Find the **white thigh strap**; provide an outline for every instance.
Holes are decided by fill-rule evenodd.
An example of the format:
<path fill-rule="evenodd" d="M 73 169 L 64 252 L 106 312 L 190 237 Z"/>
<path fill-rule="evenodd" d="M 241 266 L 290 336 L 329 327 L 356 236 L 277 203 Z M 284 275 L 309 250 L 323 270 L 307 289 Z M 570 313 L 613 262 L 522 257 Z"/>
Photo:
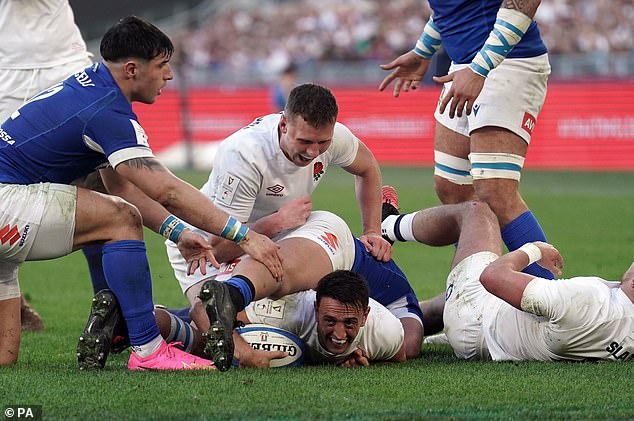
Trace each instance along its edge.
<path fill-rule="evenodd" d="M 472 153 L 468 155 L 471 163 L 471 174 L 474 180 L 496 178 L 503 178 L 516 180 L 520 181 L 523 166 L 525 158 L 519 155 L 506 153 Z"/>
<path fill-rule="evenodd" d="M 434 151 L 435 165 L 434 174 L 440 177 L 447 179 L 455 184 L 462 185 L 472 184 L 473 180 L 470 172 L 471 166 L 468 160 L 459 158 L 440 151 Z"/>

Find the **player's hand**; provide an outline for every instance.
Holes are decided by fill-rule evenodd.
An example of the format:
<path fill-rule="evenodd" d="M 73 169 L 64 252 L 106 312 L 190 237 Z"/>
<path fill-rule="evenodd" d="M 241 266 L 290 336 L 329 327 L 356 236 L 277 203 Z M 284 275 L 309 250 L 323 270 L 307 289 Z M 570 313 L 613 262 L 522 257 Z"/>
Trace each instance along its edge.
<path fill-rule="evenodd" d="M 220 266 L 213 253 L 213 249 L 207 238 L 186 228 L 181 234 L 178 239 L 177 246 L 180 252 L 187 262 L 188 264 L 188 275 L 193 274 L 199 267 L 202 274 L 206 276 L 206 268 L 208 264 L 210 264 L 218 269 Z"/>
<path fill-rule="evenodd" d="M 361 348 L 357 348 L 348 356 L 346 360 L 341 363 L 341 367 L 356 367 L 361 366 L 366 367 L 370 366 L 368 358 L 365 356 L 365 352 Z"/>
<path fill-rule="evenodd" d="M 276 213 L 280 220 L 281 231 L 296 228 L 305 224 L 312 210 L 312 202 L 310 196 L 306 196 L 304 197 L 292 200 L 284 204 Z"/>
<path fill-rule="evenodd" d="M 380 234 L 374 233 L 367 233 L 362 235 L 359 239 L 364 245 L 367 251 L 376 259 L 383 262 L 387 262 L 391 259 L 392 255 L 392 247 L 389 242 L 384 239 Z"/>
<path fill-rule="evenodd" d="M 410 89 L 415 90 L 419 85 L 430 64 L 430 60 L 424 59 L 413 51 L 409 51 L 387 64 L 380 65 L 380 68 L 387 71 L 393 70 L 389 75 L 384 78 L 379 87 L 379 91 L 383 91 L 392 81 L 396 79 L 393 93 L 394 97 L 399 97 L 401 90 L 406 92 Z"/>
<path fill-rule="evenodd" d="M 449 117 L 453 119 L 456 114 L 460 118 L 466 106 L 466 114 L 470 116 L 475 101 L 484 86 L 485 78 L 467 67 L 460 70 L 441 77 L 434 76 L 433 80 L 438 83 L 445 83 L 453 81 L 449 90 L 445 91 L 442 97 L 439 109 L 440 113 L 443 114 L 450 101 L 449 112 Z"/>
<path fill-rule="evenodd" d="M 253 351 L 248 353 L 248 355 L 243 355 L 239 360 L 239 367 L 244 368 L 244 367 L 255 368 L 266 368 L 270 367 L 271 361 L 276 359 L 280 359 L 284 358 L 288 356 L 288 352 L 278 351 L 271 351 L 257 350 L 253 349 Z"/>
<path fill-rule="evenodd" d="M 249 230 L 245 238 L 238 244 L 242 250 L 253 258 L 266 266 L 273 276 L 278 282 L 282 281 L 283 274 L 282 259 L 279 253 L 279 246 L 272 241 L 271 239 L 252 230 Z"/>
<path fill-rule="evenodd" d="M 538 265 L 548 270 L 549 270 L 557 276 L 561 276 L 564 263 L 563 258 L 560 253 L 555 247 L 548 243 L 542 242 L 537 241 L 532 243 L 540 249 L 542 254 L 542 258 L 537 262 Z"/>

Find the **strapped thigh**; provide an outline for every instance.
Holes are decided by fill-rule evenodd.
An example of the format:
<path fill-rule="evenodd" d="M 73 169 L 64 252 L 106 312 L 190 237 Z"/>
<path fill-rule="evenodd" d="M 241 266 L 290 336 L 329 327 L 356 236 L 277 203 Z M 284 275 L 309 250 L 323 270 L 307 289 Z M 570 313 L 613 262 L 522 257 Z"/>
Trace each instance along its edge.
<path fill-rule="evenodd" d="M 473 184 L 473 179 L 470 173 L 471 165 L 469 161 L 465 159 L 459 158 L 449 154 L 434 150 L 435 164 L 434 175 L 444 178 L 455 184 L 462 185 L 468 185 Z"/>
<path fill-rule="evenodd" d="M 521 177 L 521 172 L 525 158 L 519 155 L 508 153 L 472 153 L 468 155 L 471 163 L 471 174 L 474 180 L 497 178 L 511 179 L 519 181 Z"/>

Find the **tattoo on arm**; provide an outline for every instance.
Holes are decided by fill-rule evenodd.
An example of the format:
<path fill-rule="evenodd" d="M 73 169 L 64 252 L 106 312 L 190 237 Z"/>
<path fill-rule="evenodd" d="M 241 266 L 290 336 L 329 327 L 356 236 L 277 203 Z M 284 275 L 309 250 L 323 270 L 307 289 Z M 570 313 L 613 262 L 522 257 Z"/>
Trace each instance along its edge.
<path fill-rule="evenodd" d="M 504 8 L 517 10 L 523 13 L 532 18 L 535 16 L 536 11 L 538 7 L 541 2 L 540 0 L 504 0 L 502 7 Z"/>
<path fill-rule="evenodd" d="M 120 164 L 125 165 L 131 168 L 138 169 L 147 169 L 151 171 L 164 171 L 164 166 L 160 162 L 153 158 L 132 158 L 134 159 L 126 160 Z"/>

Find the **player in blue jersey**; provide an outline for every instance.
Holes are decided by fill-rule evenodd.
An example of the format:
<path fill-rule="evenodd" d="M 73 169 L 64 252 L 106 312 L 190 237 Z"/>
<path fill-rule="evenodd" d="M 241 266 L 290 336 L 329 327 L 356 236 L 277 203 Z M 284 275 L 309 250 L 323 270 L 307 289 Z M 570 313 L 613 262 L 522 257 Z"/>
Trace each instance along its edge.
<path fill-rule="evenodd" d="M 154 158 L 145 133 L 130 106 L 133 101 L 152 104 L 173 75 L 169 63 L 174 48 L 168 37 L 152 24 L 137 17 L 126 17 L 110 28 L 103 37 L 100 49 L 103 61 L 75 74 L 31 99 L 0 126 L 0 235 L 3 241 L 0 245 L 0 366 L 17 361 L 20 339 L 20 292 L 18 282 L 18 267 L 26 260 L 53 259 L 90 244 L 104 243 L 102 261 L 105 278 L 120 304 L 133 350 L 128 365 L 128 369 L 209 369 L 213 363 L 167 345 L 160 335 L 153 313 L 151 281 L 143 237 L 142 224 L 177 243 L 187 261 L 194 262 L 204 271 L 207 263 L 217 265 L 208 239 L 188 229 L 180 218 L 192 225 L 234 241 L 248 254 L 263 262 L 277 280 L 281 280 L 282 266 L 276 245 L 218 209 L 196 189 L 175 176 Z M 114 328 L 110 325 L 112 304 L 105 299 L 93 301 L 90 319 L 77 346 L 80 368 L 103 368 Z M 71 185 L 72 181 L 93 172 L 97 167 L 111 196 Z"/>
<path fill-rule="evenodd" d="M 437 82 L 444 84 L 435 116 L 437 122 L 435 130 L 435 180 L 436 192 L 443 203 L 457 203 L 476 198 L 485 201 L 495 213 L 502 228 L 502 237 L 509 250 L 514 250 L 529 241 L 546 241 L 544 232 L 520 195 L 519 180 L 531 135 L 546 94 L 546 85 L 550 69 L 546 47 L 542 41 L 536 22 L 532 21 L 540 0 L 513 1 L 509 0 L 453 0 L 449 1 L 429 0 L 433 13 L 414 49 L 380 68 L 393 71 L 380 83 L 379 89 L 383 90 L 395 80 L 394 97 L 402 91 L 416 89 L 427 70 L 432 56 L 442 44 L 452 60 L 448 75 L 433 78 Z M 554 278 L 548 270 L 534 264 L 525 271 L 541 277 Z M 386 222 L 393 225 L 395 217 Z"/>

